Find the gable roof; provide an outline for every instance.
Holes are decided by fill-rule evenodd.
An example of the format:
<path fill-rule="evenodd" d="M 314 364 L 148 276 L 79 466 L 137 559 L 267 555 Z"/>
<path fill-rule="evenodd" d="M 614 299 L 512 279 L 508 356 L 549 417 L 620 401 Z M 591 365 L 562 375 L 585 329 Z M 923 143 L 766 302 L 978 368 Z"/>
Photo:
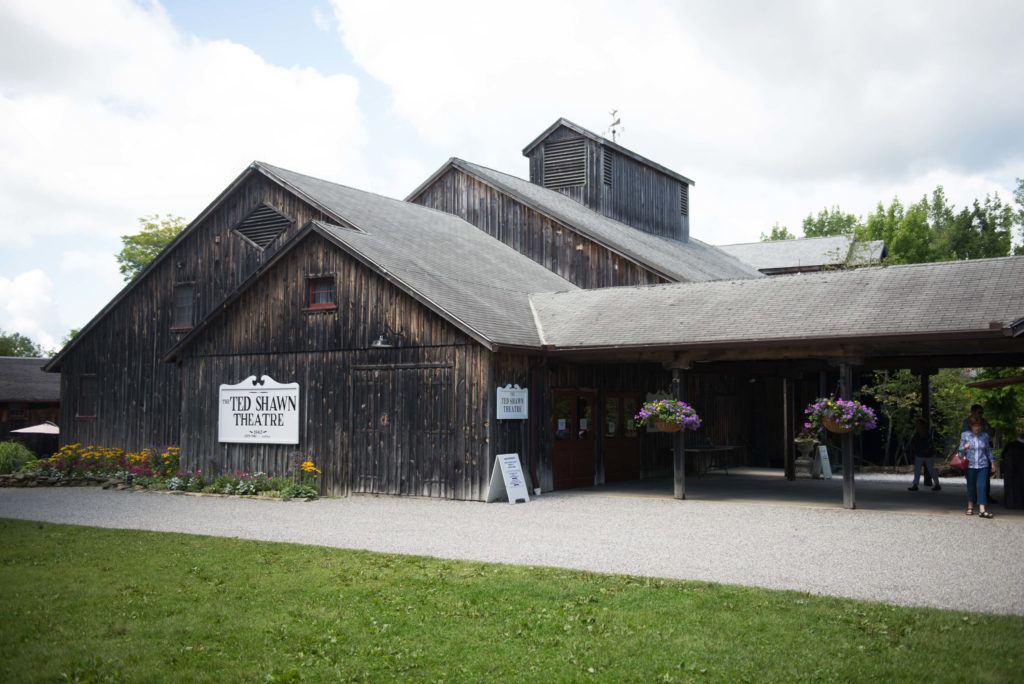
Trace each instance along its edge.
<path fill-rule="evenodd" d="M 280 183 L 279 179 L 273 177 L 269 171 L 273 168 L 255 160 L 244 170 L 143 269 L 137 276 L 130 281 L 81 329 L 79 333 L 52 358 L 47 362 L 43 369 L 47 372 L 57 372 L 65 356 L 76 346 L 90 334 L 94 327 L 151 273 L 184 240 L 243 183 L 255 173 L 259 173 Z M 316 199 L 302 193 L 298 189 L 293 189 L 301 198 L 330 216 L 340 221 L 330 209 L 318 203 Z"/>
<path fill-rule="evenodd" d="M 617 153 L 631 158 L 666 175 L 689 185 L 695 185 L 694 181 L 670 169 L 612 141 L 564 118 L 560 118 L 527 145 L 523 150 L 523 155 L 527 156 L 552 133 L 558 128 L 563 126 L 579 134 L 611 149 Z"/>
<path fill-rule="evenodd" d="M 543 214 L 576 230 L 581 234 L 671 280 L 680 281 L 696 281 L 764 277 L 761 273 L 749 265 L 713 246 L 692 238 L 685 242 L 646 233 L 594 211 L 561 193 L 511 175 L 456 158 L 452 158 L 406 198 L 411 201 L 450 168 L 455 168 L 500 191 Z"/>
<path fill-rule="evenodd" d="M 765 279 L 610 288 L 531 296 L 544 343 L 560 348 L 684 346 L 697 348 L 717 345 L 754 346 L 768 342 L 932 334 L 951 336 L 968 332 L 1016 335 L 1015 323 L 1024 318 L 1024 256 L 788 275 Z"/>
<path fill-rule="evenodd" d="M 41 372 L 50 359 L 44 358 L 0 357 L 0 402 L 60 402 L 60 376 Z"/>
<path fill-rule="evenodd" d="M 540 343 L 528 297 L 532 292 L 575 290 L 576 286 L 456 216 L 417 205 L 340 185 L 262 163 L 261 167 L 284 184 L 307 194 L 339 216 L 346 226 L 317 221 L 310 222 L 228 298 L 167 353 L 166 359 L 175 358 L 198 337 L 198 333 L 310 233 L 317 233 L 364 264 L 486 346 L 520 346 L 536 348 Z"/>
<path fill-rule="evenodd" d="M 720 245 L 719 248 L 762 271 L 783 270 L 802 268 L 819 268 L 846 265 L 864 265 L 879 262 L 885 253 L 884 240 L 857 242 L 847 236 L 828 236 L 826 237 L 764 241 L 726 245 Z"/>

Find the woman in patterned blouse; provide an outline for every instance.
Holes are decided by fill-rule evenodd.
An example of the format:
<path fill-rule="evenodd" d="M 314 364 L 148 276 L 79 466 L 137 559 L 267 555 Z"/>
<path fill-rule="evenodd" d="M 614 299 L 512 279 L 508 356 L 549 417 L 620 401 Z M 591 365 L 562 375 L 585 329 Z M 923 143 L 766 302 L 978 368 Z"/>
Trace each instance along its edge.
<path fill-rule="evenodd" d="M 967 477 L 967 490 L 969 502 L 966 515 L 973 515 L 975 504 L 979 509 L 979 517 L 988 519 L 993 517 L 991 513 L 986 510 L 987 503 L 986 494 L 990 470 L 995 470 L 989 433 L 982 431 L 982 422 L 973 414 L 968 420 L 968 429 L 962 433 L 960 441 L 960 451 L 968 462 Z"/>

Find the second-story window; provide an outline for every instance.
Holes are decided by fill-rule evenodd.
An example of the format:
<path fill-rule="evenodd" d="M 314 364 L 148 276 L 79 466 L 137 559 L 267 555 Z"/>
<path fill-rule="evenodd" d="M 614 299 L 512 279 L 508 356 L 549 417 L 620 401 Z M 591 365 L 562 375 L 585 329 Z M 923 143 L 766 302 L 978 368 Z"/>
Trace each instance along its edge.
<path fill-rule="evenodd" d="M 337 294 L 336 281 L 334 275 L 322 276 L 308 277 L 306 291 L 306 308 L 309 310 L 318 310 L 333 309 L 337 307 Z"/>
<path fill-rule="evenodd" d="M 179 283 L 174 286 L 173 297 L 173 307 L 172 330 L 186 330 L 191 329 L 194 323 L 193 319 L 194 285 L 191 283 Z"/>

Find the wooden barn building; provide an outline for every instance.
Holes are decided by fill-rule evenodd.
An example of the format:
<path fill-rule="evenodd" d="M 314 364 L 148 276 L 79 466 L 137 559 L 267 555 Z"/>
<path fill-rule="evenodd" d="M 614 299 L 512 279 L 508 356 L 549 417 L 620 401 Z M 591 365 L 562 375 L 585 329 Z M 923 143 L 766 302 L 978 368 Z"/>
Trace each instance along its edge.
<path fill-rule="evenodd" d="M 690 235 L 690 179 L 561 118 L 528 146 L 529 180 L 452 158 L 402 202 L 255 161 L 227 187 L 143 273 L 112 300 L 46 368 L 62 373 L 61 440 L 126 447 L 180 445 L 186 468 L 283 472 L 299 453 L 322 466 L 325 494 L 378 493 L 483 500 L 496 453 L 518 452 L 535 485 L 547 490 L 674 474 L 679 497 L 686 468 L 682 438 L 636 428 L 632 417 L 646 396 L 671 393 L 693 402 L 705 422 L 689 443 L 694 448 L 728 445 L 736 462 L 780 466 L 787 462 L 800 406 L 841 378 L 849 394 L 853 369 L 912 367 L 923 371 L 940 366 L 1024 361 L 1024 258 L 766 277 L 753 266 Z M 498 393 L 525 387 L 522 415 L 499 419 Z M 269 414 L 253 416 L 231 392 L 262 392 Z"/>

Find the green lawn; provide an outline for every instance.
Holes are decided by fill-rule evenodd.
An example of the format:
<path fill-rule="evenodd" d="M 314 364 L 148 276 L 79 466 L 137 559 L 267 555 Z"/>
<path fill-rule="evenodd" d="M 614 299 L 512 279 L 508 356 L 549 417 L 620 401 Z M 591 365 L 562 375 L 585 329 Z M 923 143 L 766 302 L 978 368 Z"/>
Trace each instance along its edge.
<path fill-rule="evenodd" d="M 0 622 L 0 681 L 168 681 L 172 680 L 239 681 L 480 681 L 501 676 L 532 681 L 672 682 L 677 681 L 1019 681 L 1024 674 L 1024 619 L 894 607 L 792 593 L 556 570 L 505 566 L 184 535 L 111 530 L 0 520 Z"/>

